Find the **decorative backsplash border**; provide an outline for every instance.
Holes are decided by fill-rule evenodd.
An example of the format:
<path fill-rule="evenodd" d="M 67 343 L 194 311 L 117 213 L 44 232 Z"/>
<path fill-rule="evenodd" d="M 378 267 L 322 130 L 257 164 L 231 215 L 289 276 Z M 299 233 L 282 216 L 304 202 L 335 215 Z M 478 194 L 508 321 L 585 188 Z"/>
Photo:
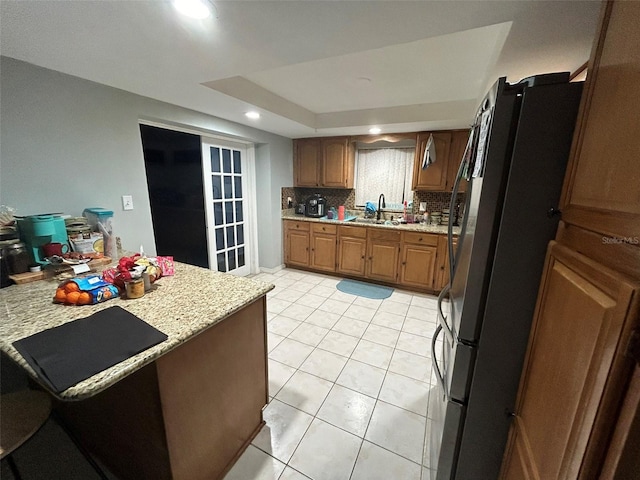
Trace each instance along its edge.
<path fill-rule="evenodd" d="M 287 204 L 288 197 L 292 198 L 293 207 L 300 203 L 304 203 L 306 199 L 316 193 L 319 193 L 326 198 L 328 207 L 337 207 L 343 204 L 347 210 L 356 210 L 355 203 L 355 189 L 322 189 L 290 187 L 283 187 L 281 190 L 281 209 L 291 208 Z M 412 213 L 418 214 L 420 202 L 426 202 L 426 207 L 428 212 L 441 211 L 450 207 L 451 192 L 435 192 L 419 191 L 414 193 Z M 465 201 L 465 193 L 459 193 L 457 197 L 457 203 L 463 209 Z"/>

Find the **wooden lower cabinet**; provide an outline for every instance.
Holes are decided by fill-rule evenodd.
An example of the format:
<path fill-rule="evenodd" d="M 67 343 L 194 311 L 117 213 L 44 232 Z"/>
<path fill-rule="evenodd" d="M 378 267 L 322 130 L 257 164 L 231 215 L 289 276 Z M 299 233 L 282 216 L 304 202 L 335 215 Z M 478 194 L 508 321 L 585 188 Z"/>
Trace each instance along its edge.
<path fill-rule="evenodd" d="M 81 401 L 56 402 L 56 410 L 77 439 L 118 478 L 124 480 L 221 480 L 264 425 L 262 411 L 269 399 L 268 393 L 266 335 L 266 298 L 262 297 L 223 320 L 189 339 L 172 350 L 96 395 Z"/>
<path fill-rule="evenodd" d="M 397 281 L 398 268 L 398 262 L 400 250 L 400 232 L 369 229 L 367 243 L 367 252 L 366 275 L 367 278 L 394 283 Z"/>
<path fill-rule="evenodd" d="M 366 264 L 366 248 L 367 244 L 366 233 L 366 228 L 344 226 L 340 226 L 338 232 L 338 255 L 336 272 L 343 274 L 364 277 L 366 272 L 365 266 Z"/>
<path fill-rule="evenodd" d="M 448 272 L 444 266 L 447 259 L 446 236 L 441 234 L 349 225 L 288 220 L 284 220 L 285 249 L 285 265 L 299 267 L 322 272 L 332 273 L 406 287 L 410 289 L 431 292 L 439 292 L 448 282 Z"/>
<path fill-rule="evenodd" d="M 285 243 L 285 263 L 288 265 L 304 267 L 308 267 L 310 262 L 309 247 L 309 223 L 301 221 L 284 221 Z"/>
<path fill-rule="evenodd" d="M 446 236 L 440 236 L 438 240 L 438 263 L 436 268 L 436 272 L 434 280 L 434 290 L 441 290 L 449 283 L 450 277 L 449 256 L 448 245 Z M 458 238 L 454 236 L 453 243 L 454 254 L 457 247 Z"/>
<path fill-rule="evenodd" d="M 400 284 L 423 289 L 433 289 L 436 270 L 436 263 L 438 251 L 438 235 L 409 232 L 403 232 L 400 263 L 400 276 L 399 280 Z"/>
<path fill-rule="evenodd" d="M 633 360 L 625 355 L 632 328 L 638 313 L 639 284 L 575 251 L 555 242 L 551 242 L 545 266 L 517 403 L 501 476 L 502 480 L 597 478 L 607 440 L 612 432 L 625 379 L 633 366 Z"/>
<path fill-rule="evenodd" d="M 310 257 L 310 267 L 317 270 L 331 272 L 335 272 L 336 268 L 336 257 L 337 243 L 336 239 L 337 225 L 321 225 L 313 224 L 311 227 L 310 244 L 311 248 Z"/>

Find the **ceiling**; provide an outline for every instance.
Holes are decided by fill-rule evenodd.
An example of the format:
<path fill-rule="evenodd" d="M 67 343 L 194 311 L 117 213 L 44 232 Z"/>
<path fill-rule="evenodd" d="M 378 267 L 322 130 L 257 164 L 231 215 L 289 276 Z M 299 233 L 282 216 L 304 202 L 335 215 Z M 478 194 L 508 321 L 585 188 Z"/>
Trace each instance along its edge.
<path fill-rule="evenodd" d="M 168 1 L 68 1 L 0 0 L 0 51 L 3 55 L 292 138 L 312 136 L 365 134 L 374 124 L 386 132 L 414 131 L 468 127 L 482 94 L 497 77 L 506 76 L 513 82 L 533 74 L 554 71 L 574 71 L 588 60 L 600 10 L 599 1 L 456 0 L 388 1 L 301 0 L 287 1 L 213 0 L 216 14 L 202 21 L 179 16 Z M 258 109 L 262 118 L 250 121 L 243 113 Z"/>

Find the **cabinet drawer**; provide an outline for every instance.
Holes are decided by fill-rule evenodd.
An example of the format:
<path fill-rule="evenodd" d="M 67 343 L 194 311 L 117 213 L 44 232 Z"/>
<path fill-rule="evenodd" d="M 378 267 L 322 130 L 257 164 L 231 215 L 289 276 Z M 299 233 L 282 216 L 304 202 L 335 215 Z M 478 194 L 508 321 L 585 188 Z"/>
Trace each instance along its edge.
<path fill-rule="evenodd" d="M 285 221 L 284 225 L 286 229 L 298 230 L 301 231 L 309 231 L 310 226 L 310 222 L 298 221 L 294 221 L 288 220 L 290 221 Z"/>
<path fill-rule="evenodd" d="M 367 233 L 367 229 L 365 227 L 361 227 L 347 226 L 341 225 L 339 229 L 339 233 L 341 237 L 345 237 L 366 238 Z"/>
<path fill-rule="evenodd" d="M 422 245 L 437 246 L 438 242 L 438 235 L 418 232 L 403 232 L 403 240 L 405 243 L 409 243 Z"/>
<path fill-rule="evenodd" d="M 334 234 L 334 236 L 337 232 L 337 225 L 321 224 L 313 223 L 311 228 L 313 233 L 317 233 Z"/>
<path fill-rule="evenodd" d="M 382 229 L 376 228 L 368 228 L 368 238 L 374 240 L 380 240 L 387 241 L 400 242 L 401 232 L 397 231 L 390 231 Z"/>

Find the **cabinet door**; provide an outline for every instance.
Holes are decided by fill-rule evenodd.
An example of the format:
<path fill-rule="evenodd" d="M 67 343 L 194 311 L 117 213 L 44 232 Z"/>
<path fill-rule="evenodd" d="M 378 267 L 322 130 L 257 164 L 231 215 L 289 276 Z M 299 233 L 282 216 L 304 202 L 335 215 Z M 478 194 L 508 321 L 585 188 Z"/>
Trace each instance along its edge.
<path fill-rule="evenodd" d="M 321 186 L 327 187 L 346 188 L 348 187 L 349 160 L 348 156 L 349 150 L 348 137 L 337 137 L 333 138 L 326 138 L 322 139 L 322 151 Z"/>
<path fill-rule="evenodd" d="M 418 134 L 416 148 L 416 155 L 414 161 L 413 190 L 447 191 L 447 177 L 451 136 L 451 132 L 423 132 Z M 422 163 L 427 143 L 431 134 L 433 134 L 435 144 L 436 156 L 436 160 L 427 169 L 422 169 Z"/>
<path fill-rule="evenodd" d="M 406 285 L 424 289 L 433 289 L 434 275 L 438 247 L 408 244 L 404 244 L 402 248 L 402 253 L 400 271 L 400 283 Z"/>
<path fill-rule="evenodd" d="M 300 139 L 294 140 L 294 186 L 299 187 L 314 187 L 319 186 L 319 176 L 321 157 L 321 144 L 319 139 Z"/>
<path fill-rule="evenodd" d="M 448 245 L 447 240 L 447 236 L 441 235 L 438 240 L 438 260 L 437 273 L 435 277 L 435 282 L 434 289 L 438 291 L 442 290 L 449 282 L 450 278 Z M 457 247 L 458 238 L 454 236 L 453 243 L 454 253 Z"/>
<path fill-rule="evenodd" d="M 501 478 L 512 480 L 597 478 L 605 443 L 611 433 L 621 389 L 632 362 L 625 354 L 630 334 L 630 326 L 636 315 L 640 286 L 631 282 L 628 278 L 562 245 L 551 242 L 545 266 L 517 403 Z"/>
<path fill-rule="evenodd" d="M 461 130 L 452 132 L 451 144 L 447 177 L 447 191 L 452 191 L 456 177 L 467 143 L 469 136 L 469 130 Z M 465 180 L 461 180 L 458 192 L 466 192 L 468 182 Z"/>
<path fill-rule="evenodd" d="M 313 233 L 311 236 L 311 259 L 310 266 L 317 270 L 333 272 L 336 270 L 336 235 L 317 234 Z"/>
<path fill-rule="evenodd" d="M 366 238 L 340 237 L 338 244 L 338 262 L 337 271 L 344 274 L 360 276 L 365 276 L 365 270 Z"/>
<path fill-rule="evenodd" d="M 373 241 L 369 241 L 368 245 L 367 260 L 367 271 L 366 276 L 369 278 L 389 282 L 396 282 L 397 278 L 397 273 L 399 253 L 400 249 L 397 242 Z"/>
<path fill-rule="evenodd" d="M 309 235 L 308 231 L 287 230 L 286 237 L 286 257 L 288 265 L 292 265 L 308 267 L 309 265 Z"/>
<path fill-rule="evenodd" d="M 585 85 L 586 89 L 583 93 L 582 116 L 577 125 L 572 151 L 565 181 L 565 190 L 561 204 L 562 218 L 564 222 L 613 237 L 628 238 L 637 245 L 640 234 L 640 197 L 639 193 L 640 173 L 640 143 L 637 136 L 640 131 L 640 83 L 638 75 L 640 64 L 640 2 L 632 1 L 606 2 L 606 12 L 603 16 L 604 25 L 597 45 L 594 49 L 595 56 L 589 63 L 589 79 Z"/>

